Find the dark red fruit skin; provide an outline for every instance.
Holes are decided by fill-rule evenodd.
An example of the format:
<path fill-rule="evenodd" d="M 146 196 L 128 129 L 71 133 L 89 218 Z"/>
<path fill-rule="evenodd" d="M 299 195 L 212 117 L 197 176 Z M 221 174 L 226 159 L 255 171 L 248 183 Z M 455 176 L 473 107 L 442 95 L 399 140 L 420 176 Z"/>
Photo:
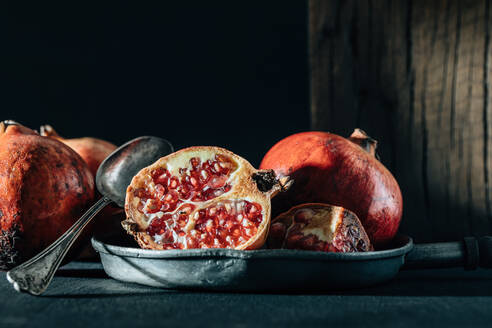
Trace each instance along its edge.
<path fill-rule="evenodd" d="M 396 234 L 401 220 L 403 202 L 401 192 L 397 182 L 390 172 L 372 155 L 363 150 L 360 146 L 340 136 L 325 132 L 317 132 L 313 131 L 294 134 L 280 141 L 269 150 L 261 162 L 260 169 L 272 169 L 278 174 L 291 176 L 295 182 L 287 192 L 278 195 L 272 202 L 272 209 L 275 215 L 285 211 L 298 204 L 313 202 L 326 203 L 344 207 L 354 212 L 360 219 L 373 244 L 382 245 L 390 241 Z"/>
<path fill-rule="evenodd" d="M 71 148 L 81 156 L 88 166 L 95 180 L 98 168 L 105 158 L 110 155 L 113 151 L 117 149 L 117 146 L 105 140 L 89 137 L 76 138 L 66 139 L 62 137 L 49 125 L 44 125 L 40 127 L 40 134 L 60 141 Z M 94 236 L 100 237 L 113 231 L 119 231 L 121 228 L 121 221 L 126 218 L 122 209 L 115 205 L 108 205 L 92 220 L 87 229 L 93 232 Z M 85 260 L 98 258 L 97 254 L 88 241 L 87 245 L 79 258 Z M 96 188 L 96 200 L 102 197 Z"/>
<path fill-rule="evenodd" d="M 0 125 L 0 269 L 8 269 L 30 258 L 48 246 L 60 236 L 80 217 L 93 201 L 94 197 L 94 180 L 86 164 L 79 155 L 70 148 L 57 140 L 40 136 L 28 128 L 18 125 L 11 125 L 6 128 L 1 122 Z"/>

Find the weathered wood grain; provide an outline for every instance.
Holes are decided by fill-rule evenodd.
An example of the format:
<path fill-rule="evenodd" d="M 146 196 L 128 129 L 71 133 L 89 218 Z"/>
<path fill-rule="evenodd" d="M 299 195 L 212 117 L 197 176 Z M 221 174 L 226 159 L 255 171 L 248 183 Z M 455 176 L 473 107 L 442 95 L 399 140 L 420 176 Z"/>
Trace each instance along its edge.
<path fill-rule="evenodd" d="M 491 4 L 487 1 L 422 1 L 392 1 L 388 0 L 348 1 L 310 0 L 309 5 L 309 44 L 310 56 L 312 129 L 348 135 L 354 127 L 360 127 L 380 141 L 379 151 L 383 162 L 395 175 L 401 186 L 404 198 L 404 217 L 401 230 L 414 236 L 420 241 L 457 239 L 465 235 L 481 235 L 492 234 L 492 200 L 490 188 L 492 168 L 492 123 L 489 86 L 491 78 L 490 69 L 490 56 Z"/>

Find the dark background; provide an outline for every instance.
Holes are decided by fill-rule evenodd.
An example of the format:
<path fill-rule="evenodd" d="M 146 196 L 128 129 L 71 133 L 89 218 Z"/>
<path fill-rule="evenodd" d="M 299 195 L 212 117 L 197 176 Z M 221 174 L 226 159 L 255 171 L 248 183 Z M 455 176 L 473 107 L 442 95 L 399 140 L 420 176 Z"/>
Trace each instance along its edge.
<path fill-rule="evenodd" d="M 257 166 L 265 153 L 275 142 L 292 133 L 309 129 L 309 112 L 307 60 L 307 5 L 305 1 L 253 1 L 231 2 L 176 1 L 148 4 L 141 2 L 99 2 L 91 4 L 85 2 L 29 3 L 11 1 L 0 4 L 1 52 L 1 119 L 14 119 L 34 129 L 45 123 L 51 124 L 64 137 L 95 136 L 119 144 L 139 135 L 154 135 L 164 137 L 173 143 L 177 149 L 193 145 L 216 145 L 225 147 L 245 157 Z"/>

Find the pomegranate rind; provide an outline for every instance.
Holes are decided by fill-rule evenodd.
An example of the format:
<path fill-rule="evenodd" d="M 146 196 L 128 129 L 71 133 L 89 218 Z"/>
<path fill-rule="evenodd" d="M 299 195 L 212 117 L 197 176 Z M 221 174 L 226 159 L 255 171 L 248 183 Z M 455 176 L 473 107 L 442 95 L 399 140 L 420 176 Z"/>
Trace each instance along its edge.
<path fill-rule="evenodd" d="M 48 246 L 66 231 L 83 213 L 94 200 L 94 180 L 86 164 L 78 154 L 67 146 L 56 140 L 40 136 L 32 130 L 20 125 L 7 125 L 0 123 L 0 263 L 0 269 L 8 269 L 30 258 Z M 85 239 L 72 248 L 69 257 L 73 257 L 83 242 L 88 240 L 89 236 L 84 235 Z"/>
<path fill-rule="evenodd" d="M 305 248 L 300 245 L 295 247 L 288 246 L 288 239 L 291 235 L 292 229 L 297 223 L 297 228 L 302 227 L 296 231 L 296 234 L 301 234 L 306 237 L 315 236 L 318 241 L 330 244 L 329 250 L 324 251 L 343 252 L 351 252 L 372 251 L 373 247 L 363 226 L 356 214 L 342 207 L 321 203 L 307 203 L 295 206 L 286 212 L 282 213 L 272 220 L 271 224 L 272 228 L 269 234 L 267 243 L 269 247 L 274 249 L 283 248 L 306 249 L 312 250 L 316 248 Z M 296 214 L 307 212 L 306 221 L 296 221 Z"/>
<path fill-rule="evenodd" d="M 269 231 L 271 210 L 270 199 L 283 188 L 279 184 L 275 184 L 270 190 L 262 192 L 258 188 L 256 183 L 253 179 L 253 175 L 259 172 L 248 161 L 228 150 L 219 147 L 205 146 L 197 146 L 183 149 L 158 160 L 153 164 L 143 169 L 135 175 L 127 189 L 125 204 L 127 219 L 121 223 L 125 230 L 135 238 L 141 248 L 163 250 L 163 245 L 156 242 L 146 231 L 151 222 L 138 208 L 141 200 L 134 191 L 154 185 L 151 174 L 155 170 L 165 168 L 173 175 L 178 175 L 179 168 L 189 168 L 190 159 L 196 157 L 200 158 L 202 162 L 213 158 L 217 155 L 224 156 L 237 165 L 236 169 L 231 172 L 226 183 L 231 184 L 231 189 L 220 196 L 201 202 L 193 202 L 197 206 L 190 215 L 188 220 L 192 220 L 193 214 L 197 211 L 211 205 L 232 200 L 242 200 L 259 204 L 262 209 L 262 220 L 258 226 L 256 234 L 243 243 L 233 248 L 238 249 L 258 249 L 264 245 Z"/>

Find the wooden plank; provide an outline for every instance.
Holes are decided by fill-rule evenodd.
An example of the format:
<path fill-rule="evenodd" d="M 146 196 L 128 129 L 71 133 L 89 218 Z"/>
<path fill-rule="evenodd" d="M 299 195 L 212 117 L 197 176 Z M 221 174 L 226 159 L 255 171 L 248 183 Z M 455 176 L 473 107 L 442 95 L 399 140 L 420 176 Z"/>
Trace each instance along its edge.
<path fill-rule="evenodd" d="M 361 1 L 333 1 L 311 0 L 309 6 L 309 23 L 312 128 L 347 135 L 355 127 L 360 127 L 380 141 L 380 154 L 383 162 L 394 174 L 401 186 L 404 197 L 404 217 L 401 230 L 410 234 L 420 241 L 456 239 L 469 234 L 483 235 L 492 233 L 491 197 L 489 187 L 492 161 L 490 103 L 490 2 L 473 0 L 463 1 L 393 1 L 383 0 Z"/>

